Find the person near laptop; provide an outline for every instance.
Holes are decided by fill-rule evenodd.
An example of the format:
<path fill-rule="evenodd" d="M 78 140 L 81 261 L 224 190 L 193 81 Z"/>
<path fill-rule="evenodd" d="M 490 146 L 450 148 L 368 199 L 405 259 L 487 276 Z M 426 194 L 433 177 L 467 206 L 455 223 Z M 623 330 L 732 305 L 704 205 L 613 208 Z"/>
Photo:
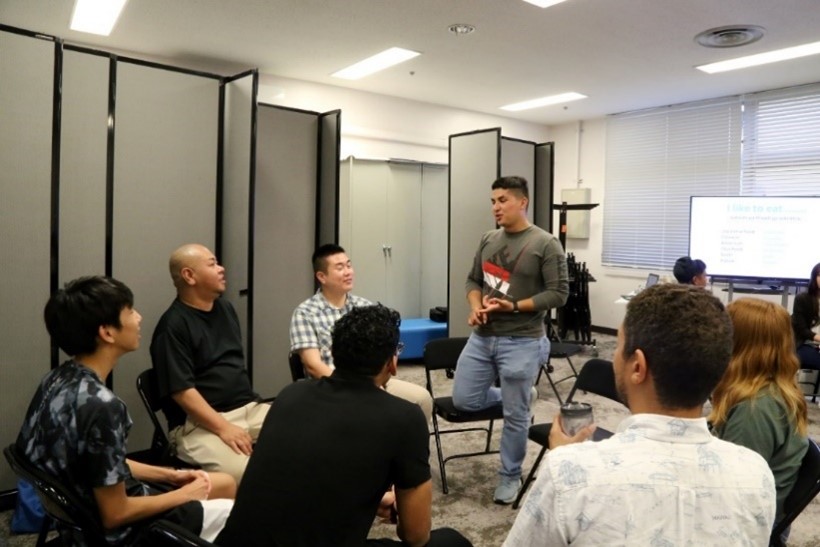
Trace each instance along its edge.
<path fill-rule="evenodd" d="M 673 274 L 679 283 L 684 284 L 689 284 L 700 287 L 705 287 L 708 283 L 708 277 L 706 273 L 706 265 L 701 259 L 693 259 L 687 255 L 676 260 L 673 269 Z"/>

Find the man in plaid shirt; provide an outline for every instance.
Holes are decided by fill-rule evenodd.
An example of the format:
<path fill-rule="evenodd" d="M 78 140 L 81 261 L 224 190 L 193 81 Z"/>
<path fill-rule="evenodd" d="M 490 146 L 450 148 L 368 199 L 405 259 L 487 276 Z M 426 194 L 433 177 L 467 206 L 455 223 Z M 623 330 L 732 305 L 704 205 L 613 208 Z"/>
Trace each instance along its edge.
<path fill-rule="evenodd" d="M 297 307 L 292 316 L 290 331 L 291 352 L 298 353 L 308 375 L 313 378 L 328 376 L 333 372 L 334 368 L 331 352 L 331 334 L 334 323 L 353 308 L 373 304 L 366 299 L 350 294 L 353 287 L 354 273 L 351 261 L 342 247 L 334 244 L 324 244 L 315 251 L 312 258 L 314 272 L 321 286 L 315 294 Z M 429 421 L 432 411 L 432 398 L 426 389 L 415 384 L 392 378 L 385 388 L 391 394 L 419 405 Z"/>

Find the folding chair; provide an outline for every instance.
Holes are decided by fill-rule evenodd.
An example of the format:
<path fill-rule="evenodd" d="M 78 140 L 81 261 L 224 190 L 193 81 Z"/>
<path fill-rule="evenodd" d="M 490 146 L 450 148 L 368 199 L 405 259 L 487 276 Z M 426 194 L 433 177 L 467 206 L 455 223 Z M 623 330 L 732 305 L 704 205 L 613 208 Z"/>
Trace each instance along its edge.
<path fill-rule="evenodd" d="M 188 468 L 196 467 L 175 457 L 172 453 L 171 444 L 165 429 L 161 424 L 158 413 L 162 408 L 157 379 L 155 370 L 150 368 L 139 374 L 136 380 L 137 391 L 148 413 L 154 427 L 151 445 L 149 452 L 150 463 L 160 465 Z"/>
<path fill-rule="evenodd" d="M 290 353 L 288 358 L 290 370 L 293 382 L 307 378 L 305 371 L 304 366 L 298 353 L 296 352 Z"/>
<path fill-rule="evenodd" d="M 557 388 L 557 385 L 568 380 L 575 379 L 578 377 L 578 373 L 570 358 L 580 353 L 582 349 L 580 345 L 553 341 L 550 345 L 550 353 L 547 361 L 541 365 L 536 381 L 536 385 L 544 373 L 553 390 L 560 405 L 564 403 Z M 556 380 L 551 377 L 554 372 L 554 368 L 552 364 L 552 359 L 566 359 L 572 372 L 566 376 Z"/>
<path fill-rule="evenodd" d="M 151 524 L 145 536 L 145 543 L 154 547 L 211 547 L 215 544 L 206 541 L 184 528 L 172 522 L 161 519 Z"/>
<path fill-rule="evenodd" d="M 440 370 L 451 370 L 456 368 L 457 361 L 467 341 L 467 338 L 444 338 L 432 340 L 426 344 L 424 350 L 424 359 L 427 388 L 433 398 L 434 406 L 432 417 L 433 427 L 442 482 L 442 489 L 444 494 L 448 493 L 445 465 L 448 460 L 488 454 L 496 454 L 500 451 L 490 449 L 494 421 L 503 419 L 503 408 L 499 405 L 475 412 L 467 412 L 456 409 L 451 397 L 436 397 L 433 388 L 431 371 Z M 441 435 L 469 431 L 486 431 L 486 443 L 483 451 L 456 454 L 443 458 Z M 487 427 L 470 427 L 466 428 L 439 430 L 438 417 L 450 423 L 464 423 L 490 421 Z"/>
<path fill-rule="evenodd" d="M 91 507 L 75 492 L 61 483 L 57 479 L 34 466 L 13 442 L 3 450 L 4 455 L 14 473 L 31 484 L 37 493 L 48 517 L 55 521 L 62 545 L 72 545 L 84 543 L 90 547 L 111 547 L 105 538 L 105 531 L 101 523 L 95 507 Z M 47 522 L 39 534 L 37 547 L 46 546 Z M 129 540 L 118 545 L 134 545 L 135 538 Z"/>
<path fill-rule="evenodd" d="M 615 382 L 614 371 L 612 362 L 600 359 L 591 359 L 583 367 L 578 375 L 575 383 L 567 398 L 567 402 L 571 402 L 578 390 L 601 396 L 620 403 Z M 548 441 L 552 423 L 533 424 L 529 429 L 528 438 L 542 447 L 512 507 L 517 509 L 539 466 L 548 448 Z M 611 437 L 613 433 L 598 427 L 593 435 L 592 441 L 599 441 Z"/>
<path fill-rule="evenodd" d="M 770 546 L 779 547 L 785 547 L 786 544 L 782 541 L 781 536 L 805 508 L 820 492 L 820 449 L 813 440 L 809 438 L 809 446 L 800 466 L 797 479 L 791 491 L 784 501 L 783 510 L 783 516 L 773 529 L 770 539 Z"/>

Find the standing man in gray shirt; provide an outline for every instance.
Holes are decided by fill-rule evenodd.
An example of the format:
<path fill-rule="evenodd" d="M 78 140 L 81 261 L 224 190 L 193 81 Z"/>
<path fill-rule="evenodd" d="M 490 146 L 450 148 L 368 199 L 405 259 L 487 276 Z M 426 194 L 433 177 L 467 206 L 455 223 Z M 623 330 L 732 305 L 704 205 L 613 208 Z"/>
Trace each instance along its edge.
<path fill-rule="evenodd" d="M 564 250 L 556 237 L 531 224 L 527 218 L 529 195 L 527 181 L 523 177 L 511 176 L 498 178 L 492 185 L 492 211 L 499 228 L 485 233 L 482 238 L 466 283 L 467 299 L 471 308 L 467 323 L 475 328 L 458 360 L 453 391 L 453 401 L 456 407 L 465 411 L 477 411 L 503 403 L 504 421 L 500 450 L 501 466 L 493 500 L 501 505 L 514 502 L 521 485 L 521 465 L 526 452 L 527 433 L 530 422 L 531 391 L 540 365 L 548 359 L 549 342 L 545 335 L 544 320 L 548 309 L 564 306 L 568 295 L 568 274 Z M 501 387 L 494 387 L 495 377 L 500 377 Z"/>

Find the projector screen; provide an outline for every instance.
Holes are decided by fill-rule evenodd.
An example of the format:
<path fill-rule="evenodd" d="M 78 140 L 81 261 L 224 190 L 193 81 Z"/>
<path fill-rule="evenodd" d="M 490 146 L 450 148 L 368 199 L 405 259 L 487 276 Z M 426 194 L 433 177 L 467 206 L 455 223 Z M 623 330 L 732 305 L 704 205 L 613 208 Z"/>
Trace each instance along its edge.
<path fill-rule="evenodd" d="M 690 208 L 689 255 L 705 262 L 710 276 L 742 279 L 807 281 L 813 266 L 820 261 L 820 249 L 812 243 L 815 235 L 820 234 L 820 197 L 811 196 L 791 197 L 691 197 Z"/>

